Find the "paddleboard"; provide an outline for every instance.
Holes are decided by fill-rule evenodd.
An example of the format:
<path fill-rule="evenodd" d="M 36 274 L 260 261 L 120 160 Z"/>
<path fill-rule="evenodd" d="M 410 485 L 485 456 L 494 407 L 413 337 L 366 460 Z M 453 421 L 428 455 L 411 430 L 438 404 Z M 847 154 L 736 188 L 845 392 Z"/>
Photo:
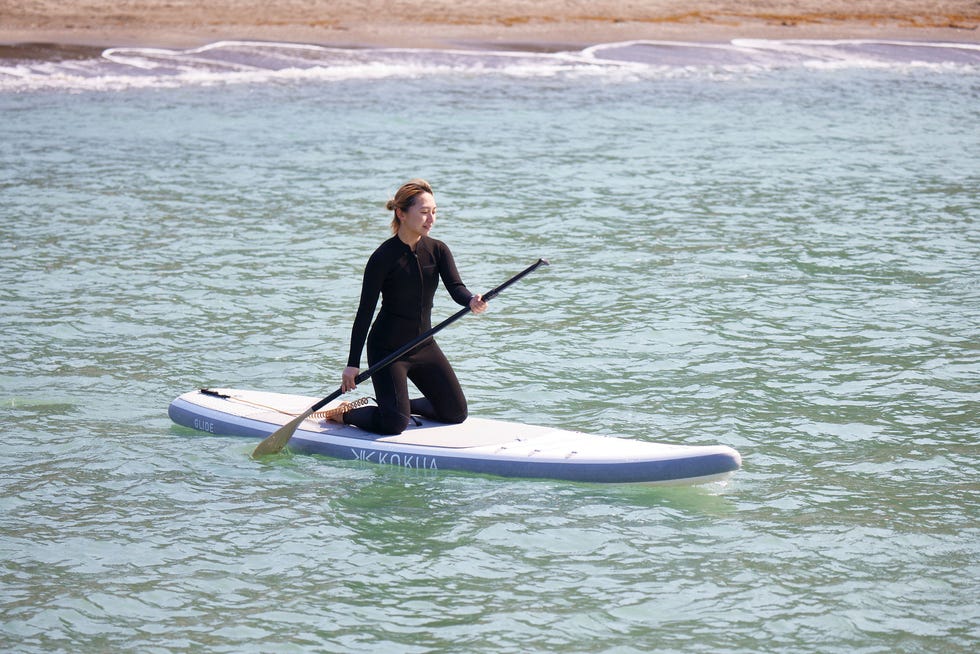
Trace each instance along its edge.
<path fill-rule="evenodd" d="M 455 470 L 508 477 L 541 478 L 597 483 L 671 485 L 686 485 L 725 480 L 741 466 L 741 457 L 735 449 L 723 445 L 691 446 L 656 443 L 476 417 L 452 426 L 417 417 L 401 435 L 381 436 L 353 427 L 311 417 L 303 422 L 288 443 L 289 451 L 419 470 Z M 168 415 L 176 423 L 208 434 L 264 438 L 315 404 L 320 398 L 240 389 L 220 388 L 187 392 L 172 400 Z"/>

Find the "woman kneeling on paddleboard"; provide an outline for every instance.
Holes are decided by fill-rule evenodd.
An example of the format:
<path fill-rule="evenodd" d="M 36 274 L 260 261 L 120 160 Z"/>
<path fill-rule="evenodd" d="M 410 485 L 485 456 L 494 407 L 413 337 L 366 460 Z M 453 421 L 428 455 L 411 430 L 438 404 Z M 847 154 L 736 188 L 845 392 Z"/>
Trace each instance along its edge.
<path fill-rule="evenodd" d="M 431 311 L 435 292 L 441 279 L 454 301 L 478 314 L 485 311 L 487 305 L 479 295 L 471 293 L 462 282 L 450 250 L 444 243 L 428 236 L 436 220 L 437 209 L 431 186 L 425 180 L 415 179 L 404 184 L 386 206 L 394 214 L 391 226 L 394 235 L 377 248 L 366 263 L 359 305 L 352 328 L 348 364 L 342 374 L 342 391 L 347 392 L 356 388 L 355 379 L 360 371 L 360 360 L 366 339 L 369 366 L 431 328 Z M 434 339 L 430 339 L 406 355 L 372 376 L 378 406 L 354 409 L 342 415 L 343 422 L 379 434 L 399 434 L 407 427 L 412 413 L 447 423 L 461 423 L 467 418 L 467 403 L 454 371 Z M 409 399 L 408 379 L 423 393 L 423 398 Z M 380 295 L 381 307 L 376 320 L 370 325 Z"/>

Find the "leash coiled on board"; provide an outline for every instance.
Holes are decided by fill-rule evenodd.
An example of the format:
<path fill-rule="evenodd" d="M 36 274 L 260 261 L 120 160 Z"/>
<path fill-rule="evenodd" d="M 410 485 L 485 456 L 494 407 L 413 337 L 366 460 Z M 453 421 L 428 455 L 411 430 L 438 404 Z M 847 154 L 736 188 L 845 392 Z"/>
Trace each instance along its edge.
<path fill-rule="evenodd" d="M 328 420 L 348 412 L 353 409 L 367 404 L 370 399 L 366 397 L 364 397 L 348 402 L 344 402 L 339 406 L 329 409 L 312 413 L 310 417 L 319 420 Z"/>
<path fill-rule="evenodd" d="M 312 413 L 307 419 L 320 420 L 328 420 L 332 418 L 343 414 L 353 409 L 367 404 L 370 398 L 363 397 L 349 402 L 343 402 L 339 405 L 335 407 Z M 286 415 L 295 416 L 300 414 L 287 412 L 275 407 L 267 405 L 222 393 L 208 388 L 202 388 L 198 391 L 203 394 L 218 398 L 231 400 L 259 408 L 266 409 Z"/>

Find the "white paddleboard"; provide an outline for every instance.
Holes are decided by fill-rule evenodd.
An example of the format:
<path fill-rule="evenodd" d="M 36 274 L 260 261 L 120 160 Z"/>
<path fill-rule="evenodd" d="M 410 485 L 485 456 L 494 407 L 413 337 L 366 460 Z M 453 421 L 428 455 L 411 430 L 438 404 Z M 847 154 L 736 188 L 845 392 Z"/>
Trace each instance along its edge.
<path fill-rule="evenodd" d="M 545 478 L 598 483 L 693 484 L 726 479 L 742 465 L 738 451 L 724 445 L 690 446 L 655 443 L 475 417 L 471 417 L 461 424 L 444 424 L 421 418 L 398 436 L 380 436 L 355 427 L 311 418 L 302 423 L 287 445 L 291 451 L 425 470 L 456 470 L 512 477 Z M 319 398 L 296 395 L 225 388 L 185 393 L 171 402 L 168 413 L 175 423 L 211 434 L 264 438 L 317 402 Z"/>

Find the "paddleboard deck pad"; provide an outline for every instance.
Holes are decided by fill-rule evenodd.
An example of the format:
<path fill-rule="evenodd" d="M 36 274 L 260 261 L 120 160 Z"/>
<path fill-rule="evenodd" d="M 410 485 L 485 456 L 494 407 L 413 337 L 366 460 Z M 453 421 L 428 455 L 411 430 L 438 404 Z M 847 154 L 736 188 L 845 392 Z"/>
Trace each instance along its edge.
<path fill-rule="evenodd" d="M 401 435 L 381 436 L 360 429 L 310 417 L 301 424 L 287 445 L 290 451 L 413 469 L 464 471 L 510 477 L 559 479 L 579 482 L 658 485 L 697 484 L 726 479 L 742 465 L 738 451 L 724 445 L 698 446 L 670 445 L 497 420 L 471 417 L 461 424 L 444 424 L 418 417 Z M 188 392 L 171 401 L 168 415 L 177 424 L 210 434 L 264 438 L 315 404 L 319 398 L 287 394 L 224 388 Z M 338 406 L 339 400 L 326 407 Z"/>

